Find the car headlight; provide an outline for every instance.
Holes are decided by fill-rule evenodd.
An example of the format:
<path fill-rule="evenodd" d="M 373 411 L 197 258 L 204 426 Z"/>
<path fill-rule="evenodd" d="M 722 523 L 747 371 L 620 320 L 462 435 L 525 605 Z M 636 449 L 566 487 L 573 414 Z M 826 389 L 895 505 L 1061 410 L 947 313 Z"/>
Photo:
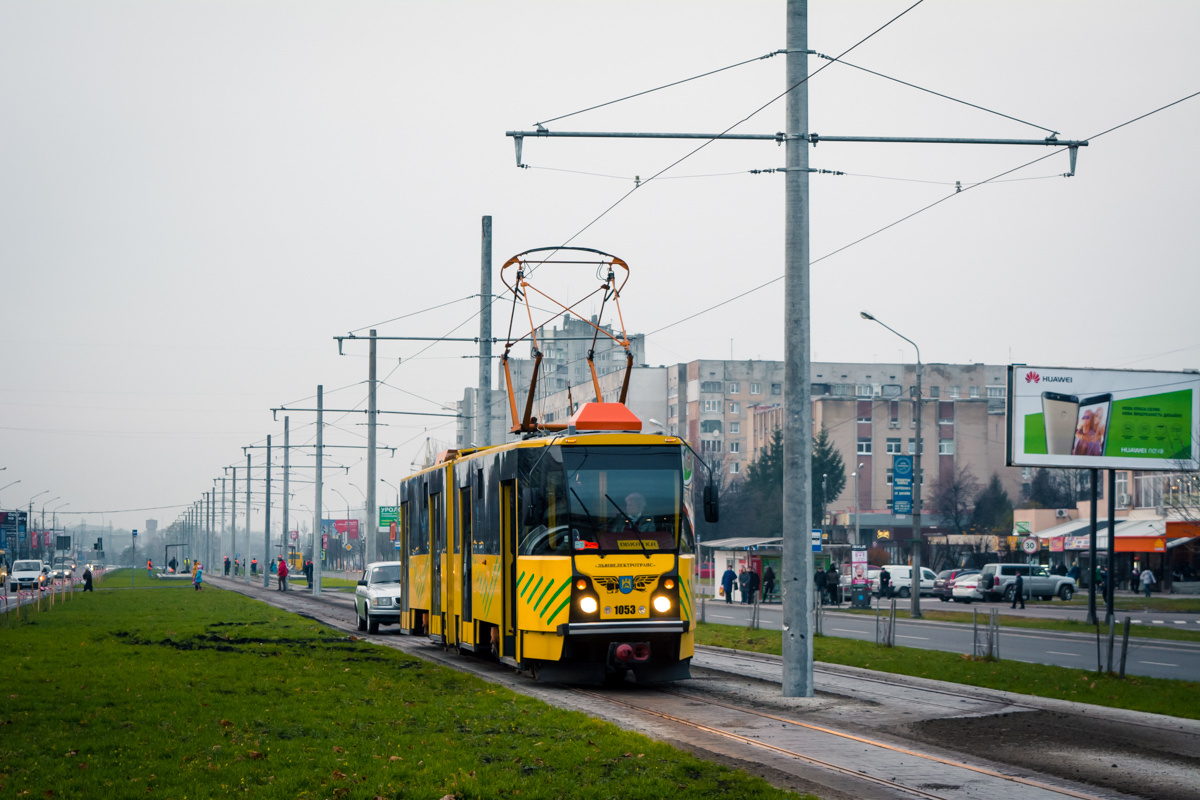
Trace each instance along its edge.
<path fill-rule="evenodd" d="M 653 603 L 654 608 L 657 612 L 662 613 L 668 612 L 671 608 L 671 601 L 669 597 L 662 595 L 660 595 L 654 598 Z"/>
<path fill-rule="evenodd" d="M 388 606 L 392 605 L 392 597 L 376 597 L 371 599 L 371 604 L 377 606 Z"/>
<path fill-rule="evenodd" d="M 598 602 L 595 597 L 585 596 L 580 601 L 580 608 L 584 613 L 591 614 L 596 612 L 598 608 Z"/>

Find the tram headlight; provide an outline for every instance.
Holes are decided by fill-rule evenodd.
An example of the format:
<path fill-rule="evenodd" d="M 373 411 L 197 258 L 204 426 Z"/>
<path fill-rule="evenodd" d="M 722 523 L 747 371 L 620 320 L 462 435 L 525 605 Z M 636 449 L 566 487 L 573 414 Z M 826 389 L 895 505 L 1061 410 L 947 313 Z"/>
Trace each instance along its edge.
<path fill-rule="evenodd" d="M 591 614 L 596 612 L 598 608 L 598 602 L 595 597 L 586 596 L 580 599 L 580 608 L 584 613 Z"/>
<path fill-rule="evenodd" d="M 588 585 L 587 580 L 583 578 L 579 578 L 576 582 L 576 587 L 579 591 L 583 591 L 587 589 Z"/>
<path fill-rule="evenodd" d="M 653 605 L 655 610 L 660 613 L 667 613 L 671 608 L 671 599 L 664 595 L 658 595 L 653 600 Z"/>
<path fill-rule="evenodd" d="M 674 588 L 675 582 L 673 578 L 668 577 L 664 581 L 663 585 L 666 590 L 670 590 Z"/>

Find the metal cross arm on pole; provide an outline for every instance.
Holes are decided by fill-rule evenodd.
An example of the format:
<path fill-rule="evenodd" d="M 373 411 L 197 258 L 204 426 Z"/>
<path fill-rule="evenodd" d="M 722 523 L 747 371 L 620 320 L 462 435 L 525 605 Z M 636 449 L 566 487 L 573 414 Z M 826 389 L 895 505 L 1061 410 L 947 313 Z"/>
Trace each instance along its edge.
<path fill-rule="evenodd" d="M 1055 138 L 1035 139 L 1006 139 L 984 138 L 942 137 L 893 137 L 871 136 L 825 136 L 812 133 L 797 135 L 798 139 L 806 140 L 815 145 L 821 142 L 895 143 L 938 144 L 1024 145 L 1054 146 L 1075 148 L 1088 146 L 1088 140 L 1060 140 Z"/>
<path fill-rule="evenodd" d="M 689 133 L 667 132 L 595 132 L 538 130 L 536 131 L 506 131 L 506 136 L 520 139 L 527 136 L 541 138 L 553 137 L 576 138 L 633 138 L 656 139 L 718 139 L 741 140 L 768 140 L 783 143 L 787 136 L 782 132 L 771 134 L 725 133 Z"/>
<path fill-rule="evenodd" d="M 384 414 L 415 416 L 460 418 L 462 415 L 456 414 L 429 412 L 415 412 L 387 411 L 379 410 L 373 413 Z M 281 407 L 279 408 L 272 408 L 273 418 L 277 418 L 273 416 L 281 411 L 296 412 L 315 412 L 319 409 L 311 408 L 297 408 Z M 323 409 L 327 413 L 369 413 L 367 409 Z M 323 447 L 330 447 L 328 444 Z"/>
<path fill-rule="evenodd" d="M 361 446 L 343 445 L 323 445 L 323 449 L 358 449 L 362 450 L 369 449 L 366 445 Z M 315 450 L 316 444 L 310 445 L 299 445 L 289 446 L 293 449 L 314 448 Z M 243 451 L 254 449 L 267 449 L 265 445 L 259 446 L 242 446 Z M 383 446 L 381 445 L 376 448 L 382 450 L 389 450 L 394 453 L 397 448 L 390 446 Z M 297 469 L 302 467 L 293 467 Z"/>

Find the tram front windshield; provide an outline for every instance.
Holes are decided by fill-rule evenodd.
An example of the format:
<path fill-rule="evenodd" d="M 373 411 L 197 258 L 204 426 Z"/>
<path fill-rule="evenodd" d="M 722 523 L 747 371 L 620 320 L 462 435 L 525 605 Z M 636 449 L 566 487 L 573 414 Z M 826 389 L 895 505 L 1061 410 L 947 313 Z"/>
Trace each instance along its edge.
<path fill-rule="evenodd" d="M 642 446 L 620 446 L 600 447 L 555 447 L 532 478 L 539 479 L 538 493 L 546 509 L 537 522 L 527 526 L 521 549 L 525 554 L 592 554 L 691 551 L 691 532 L 685 509 L 682 461 L 678 448 Z"/>

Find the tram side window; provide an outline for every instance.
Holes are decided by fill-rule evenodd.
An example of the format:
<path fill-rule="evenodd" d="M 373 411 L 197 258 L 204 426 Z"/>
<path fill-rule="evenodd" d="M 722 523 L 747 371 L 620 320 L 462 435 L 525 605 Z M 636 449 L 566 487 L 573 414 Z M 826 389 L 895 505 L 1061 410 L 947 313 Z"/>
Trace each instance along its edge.
<path fill-rule="evenodd" d="M 566 478 L 563 470 L 561 448 L 551 446 L 546 451 L 522 453 L 525 461 L 522 465 L 519 495 L 520 506 L 518 523 L 521 533 L 518 551 L 522 555 L 568 555 L 571 551 L 571 543 L 566 488 Z"/>
<path fill-rule="evenodd" d="M 477 487 L 475 502 L 475 513 L 473 519 L 473 553 L 483 555 L 498 555 L 500 551 L 500 541 L 499 520 L 495 505 L 496 499 L 494 490 L 489 494 L 480 483 Z"/>
<path fill-rule="evenodd" d="M 460 541 L 472 542 L 472 511 L 473 511 L 470 488 L 461 488 L 459 494 L 458 512 L 459 516 L 459 529 L 456 533 L 455 540 L 455 553 L 460 553 Z"/>
<path fill-rule="evenodd" d="M 418 513 L 418 528 L 417 535 L 410 540 L 409 547 L 410 556 L 429 555 L 430 538 L 429 515 L 429 496 L 422 491 L 420 499 L 420 507 Z"/>
<path fill-rule="evenodd" d="M 402 547 L 406 547 L 411 538 L 411 503 L 405 500 L 400 506 L 400 510 L 398 520 L 398 525 L 397 540 Z"/>
<path fill-rule="evenodd" d="M 444 495 L 439 492 L 430 496 L 432 529 L 437 553 L 443 555 L 446 551 L 446 528 Z"/>

